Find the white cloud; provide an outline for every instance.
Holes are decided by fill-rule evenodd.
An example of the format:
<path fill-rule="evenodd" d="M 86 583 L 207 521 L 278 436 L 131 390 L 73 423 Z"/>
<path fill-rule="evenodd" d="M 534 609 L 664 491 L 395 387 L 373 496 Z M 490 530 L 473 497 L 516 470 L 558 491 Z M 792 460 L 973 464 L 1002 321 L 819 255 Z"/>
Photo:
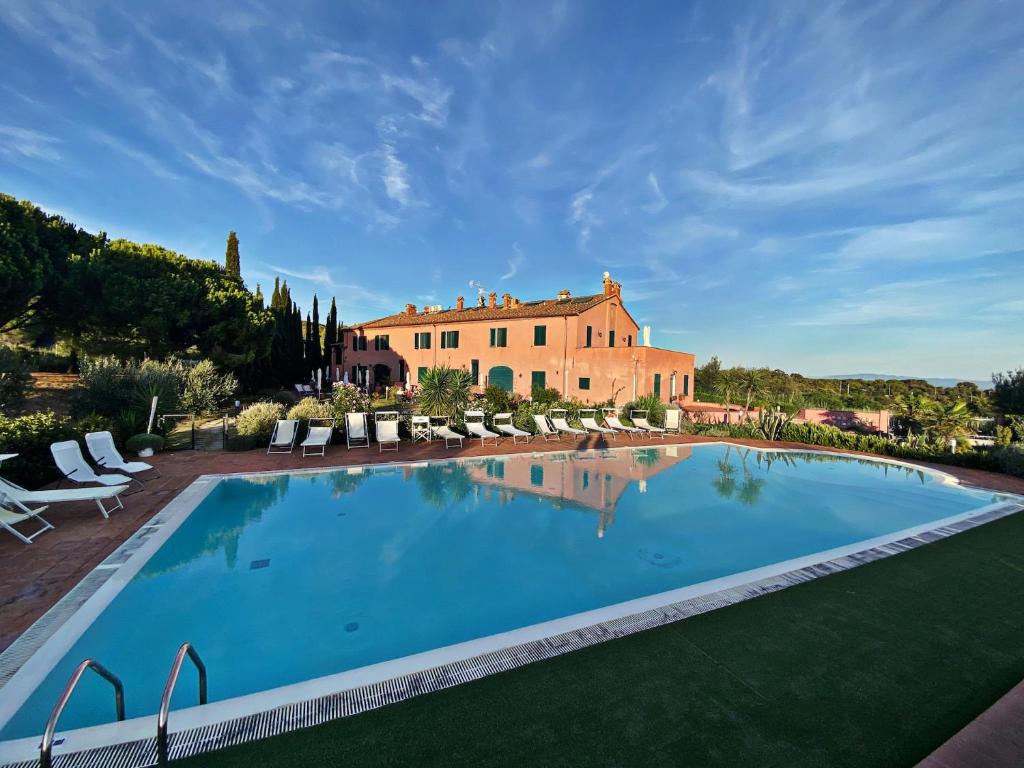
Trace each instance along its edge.
<path fill-rule="evenodd" d="M 60 160 L 61 156 L 55 147 L 60 143 L 59 139 L 35 130 L 23 128 L 16 126 L 0 124 L 0 155 L 4 155 L 10 158 L 19 156 L 23 158 L 50 161 Z"/>
<path fill-rule="evenodd" d="M 500 281 L 508 280 L 516 276 L 525 259 L 524 255 L 521 251 L 517 243 L 513 243 L 513 255 L 508 261 L 508 271 L 500 277 Z"/>
<path fill-rule="evenodd" d="M 411 188 L 409 183 L 407 166 L 400 160 L 394 147 L 386 144 L 381 149 L 384 161 L 382 180 L 388 197 L 403 206 L 408 206 L 411 201 Z"/>

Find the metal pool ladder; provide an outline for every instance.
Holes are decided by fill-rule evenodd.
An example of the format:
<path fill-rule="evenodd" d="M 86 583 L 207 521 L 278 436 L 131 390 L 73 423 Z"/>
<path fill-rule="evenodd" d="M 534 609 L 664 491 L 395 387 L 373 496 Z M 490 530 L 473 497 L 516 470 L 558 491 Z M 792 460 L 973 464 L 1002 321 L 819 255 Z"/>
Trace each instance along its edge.
<path fill-rule="evenodd" d="M 88 669 L 92 669 L 113 686 L 115 693 L 115 700 L 117 720 L 122 722 L 125 718 L 124 687 L 120 679 L 99 663 L 91 659 L 86 659 L 80 663 L 71 676 L 60 697 L 52 710 L 45 729 L 40 748 L 40 768 L 52 768 L 52 749 L 57 723 L 63 711 L 81 678 Z"/>
<path fill-rule="evenodd" d="M 205 665 L 191 643 L 185 642 L 179 647 L 166 682 L 160 705 L 157 727 L 157 747 L 158 765 L 167 765 L 169 749 L 168 722 L 171 700 L 180 672 L 186 656 L 192 661 L 198 671 L 199 681 L 199 704 L 204 706 L 207 702 L 207 675 Z"/>

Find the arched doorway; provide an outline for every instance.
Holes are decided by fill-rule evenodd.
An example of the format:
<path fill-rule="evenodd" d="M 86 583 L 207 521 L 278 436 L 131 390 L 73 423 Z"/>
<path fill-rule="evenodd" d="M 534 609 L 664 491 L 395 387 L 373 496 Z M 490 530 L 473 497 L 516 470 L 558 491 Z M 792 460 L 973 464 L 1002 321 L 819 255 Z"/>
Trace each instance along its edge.
<path fill-rule="evenodd" d="M 385 387 L 391 385 L 391 370 L 389 366 L 385 364 L 378 363 L 373 366 L 373 383 L 375 387 Z"/>
<path fill-rule="evenodd" d="M 513 391 L 513 372 L 511 368 L 507 366 L 494 366 L 489 370 L 487 384 L 493 386 L 497 386 L 507 391 Z"/>

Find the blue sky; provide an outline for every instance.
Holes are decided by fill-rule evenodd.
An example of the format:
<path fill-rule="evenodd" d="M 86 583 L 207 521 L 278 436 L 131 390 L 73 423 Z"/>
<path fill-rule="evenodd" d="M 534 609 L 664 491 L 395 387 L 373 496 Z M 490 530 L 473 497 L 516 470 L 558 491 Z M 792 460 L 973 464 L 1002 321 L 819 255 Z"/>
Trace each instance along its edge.
<path fill-rule="evenodd" d="M 604 269 L 622 282 L 625 302 L 639 322 L 652 324 L 655 345 L 722 357 L 727 364 L 767 365 L 814 374 L 869 372 L 977 378 L 1024 363 L 1024 18 L 1018 2 L 554 3 L 103 3 L 3 0 L 0 17 L 0 189 L 61 213 L 92 230 L 162 244 L 193 256 L 222 259 L 227 230 L 239 231 L 245 279 L 251 286 L 285 276 L 301 304 L 336 293 L 343 321 L 360 321 L 399 310 L 406 302 L 449 304 L 480 287 L 525 298 L 598 292 Z"/>

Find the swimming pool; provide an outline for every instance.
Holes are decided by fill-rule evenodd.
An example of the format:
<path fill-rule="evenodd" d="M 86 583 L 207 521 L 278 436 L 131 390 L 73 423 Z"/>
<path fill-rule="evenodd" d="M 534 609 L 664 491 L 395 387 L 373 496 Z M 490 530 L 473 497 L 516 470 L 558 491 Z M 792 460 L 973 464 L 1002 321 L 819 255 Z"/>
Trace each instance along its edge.
<path fill-rule="evenodd" d="M 960 487 L 944 475 L 893 463 L 815 452 L 769 451 L 720 444 L 535 454 L 310 472 L 228 476 L 198 481 L 202 500 L 163 523 L 163 532 L 120 567 L 93 612 L 87 602 L 0 691 L 0 741 L 36 737 L 75 664 L 88 656 L 100 661 L 124 680 L 128 718 L 154 715 L 174 652 L 185 639 L 195 644 L 209 670 L 209 701 L 224 703 L 355 670 L 372 670 L 355 681 L 378 679 L 412 668 L 387 664 L 428 654 L 423 663 L 433 665 L 446 658 L 435 651 L 469 643 L 459 657 L 671 602 L 680 590 L 746 577 L 766 567 L 796 563 L 978 511 L 1000 500 L 992 493 Z M 112 721 L 112 696 L 103 680 L 85 678 L 61 719 L 62 732 Z M 175 694 L 174 708 L 195 704 L 195 674 L 186 669 Z M 297 688 L 297 701 L 314 689 Z"/>

